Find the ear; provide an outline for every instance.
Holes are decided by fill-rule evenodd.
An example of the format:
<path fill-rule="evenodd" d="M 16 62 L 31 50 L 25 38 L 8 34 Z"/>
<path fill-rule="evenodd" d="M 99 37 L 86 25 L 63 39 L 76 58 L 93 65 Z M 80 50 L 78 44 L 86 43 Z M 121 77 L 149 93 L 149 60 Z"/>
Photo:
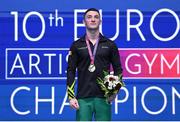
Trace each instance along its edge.
<path fill-rule="evenodd" d="M 100 19 L 100 24 L 102 24 L 102 19 Z"/>

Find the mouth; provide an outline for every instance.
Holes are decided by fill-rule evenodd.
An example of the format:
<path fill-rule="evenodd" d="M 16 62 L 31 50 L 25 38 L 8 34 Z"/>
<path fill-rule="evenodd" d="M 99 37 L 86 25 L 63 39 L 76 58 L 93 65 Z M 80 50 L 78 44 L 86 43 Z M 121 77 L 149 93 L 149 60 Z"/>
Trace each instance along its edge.
<path fill-rule="evenodd" d="M 89 23 L 92 25 L 96 25 L 96 23 Z"/>

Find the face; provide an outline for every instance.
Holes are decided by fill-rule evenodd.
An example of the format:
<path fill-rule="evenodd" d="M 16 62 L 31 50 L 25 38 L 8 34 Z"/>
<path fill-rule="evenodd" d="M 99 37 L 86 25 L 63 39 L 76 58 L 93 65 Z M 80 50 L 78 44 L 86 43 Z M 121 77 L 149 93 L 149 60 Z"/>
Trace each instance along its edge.
<path fill-rule="evenodd" d="M 87 29 L 91 30 L 95 30 L 99 29 L 99 26 L 101 23 L 100 15 L 95 11 L 88 11 L 90 12 L 86 13 L 84 20 L 85 21 L 83 21 Z"/>

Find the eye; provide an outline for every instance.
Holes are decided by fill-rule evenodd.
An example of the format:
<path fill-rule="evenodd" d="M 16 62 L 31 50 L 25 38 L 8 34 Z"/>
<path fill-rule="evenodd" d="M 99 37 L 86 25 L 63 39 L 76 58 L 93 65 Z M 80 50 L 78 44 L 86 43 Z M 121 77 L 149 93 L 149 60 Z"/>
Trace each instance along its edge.
<path fill-rule="evenodd" d="M 90 15 L 88 15 L 87 18 L 88 19 L 92 18 L 92 16 Z"/>
<path fill-rule="evenodd" d="M 97 15 L 94 17 L 97 19 L 99 19 L 99 16 Z"/>

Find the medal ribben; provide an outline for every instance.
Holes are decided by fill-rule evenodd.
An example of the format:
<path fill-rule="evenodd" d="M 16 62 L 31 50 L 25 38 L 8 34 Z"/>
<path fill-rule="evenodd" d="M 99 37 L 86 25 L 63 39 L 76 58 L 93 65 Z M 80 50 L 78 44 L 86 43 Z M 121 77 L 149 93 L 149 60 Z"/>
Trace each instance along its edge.
<path fill-rule="evenodd" d="M 94 50 L 93 49 L 93 54 L 89 43 L 88 37 L 87 39 L 87 35 L 86 37 L 86 43 L 88 50 L 88 51 L 90 58 L 91 61 L 89 67 L 88 68 L 89 72 L 94 72 L 96 69 L 96 67 L 94 63 L 96 53 L 98 44 L 99 42 L 99 38 L 97 39 Z"/>

